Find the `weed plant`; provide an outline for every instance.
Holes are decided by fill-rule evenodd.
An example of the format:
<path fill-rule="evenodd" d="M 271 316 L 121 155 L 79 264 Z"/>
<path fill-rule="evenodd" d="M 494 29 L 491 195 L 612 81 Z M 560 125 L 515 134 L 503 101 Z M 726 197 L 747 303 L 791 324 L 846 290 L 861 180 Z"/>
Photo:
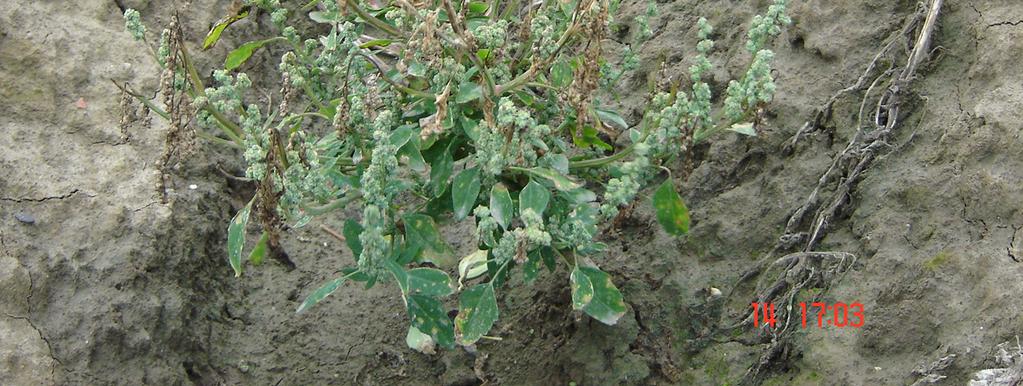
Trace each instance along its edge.
<path fill-rule="evenodd" d="M 770 69 L 773 54 L 766 46 L 789 20 L 784 13 L 787 0 L 775 0 L 764 15 L 753 18 L 746 46 L 752 60 L 742 76 L 730 82 L 717 108 L 707 78 L 714 65 L 707 57 L 714 48 L 713 29 L 706 19 L 698 20 L 697 54 L 686 76 L 661 75 L 636 126 L 594 98 L 621 85 L 623 76 L 640 65 L 636 49 L 653 34 L 648 21 L 657 14 L 652 2 L 647 13 L 634 19 L 633 40 L 615 66 L 604 58 L 608 31 L 627 22 L 614 19 L 620 4 L 613 0 L 519 1 L 394 0 L 382 2 L 353 0 L 321 1 L 298 4 L 275 0 L 252 0 L 242 3 L 212 29 L 201 45 L 209 49 L 240 19 L 269 18 L 275 34 L 234 47 L 209 80 L 200 76 L 176 18 L 149 49 L 163 71 L 160 100 L 151 100 L 126 87 L 122 90 L 171 123 L 170 148 L 183 146 L 192 136 L 238 149 L 246 163 L 245 177 L 256 184 L 256 194 L 235 216 L 228 229 L 228 258 L 237 277 L 247 262 L 258 266 L 267 255 L 291 265 L 280 245 L 281 231 L 306 225 L 311 218 L 357 207 L 361 218 L 347 220 L 341 233 L 357 262 L 305 298 L 296 311 L 303 312 L 352 280 L 368 287 L 393 279 L 411 321 L 406 342 L 422 351 L 473 344 L 487 335 L 499 317 L 497 294 L 518 270 L 524 283 L 533 283 L 545 269 L 552 274 L 568 272 L 573 307 L 606 324 L 614 325 L 627 311 L 623 298 L 609 274 L 597 267 L 591 258 L 608 250 L 596 237 L 671 163 L 691 160 L 693 146 L 728 131 L 754 136 L 763 106 L 776 91 Z M 688 232 L 689 214 L 669 175 L 651 195 L 657 219 L 667 233 L 679 236 Z M 269 46 L 284 48 L 277 69 L 282 83 L 262 104 L 246 70 L 249 58 Z M 440 226 L 472 220 L 478 249 L 465 257 L 456 256 Z M 136 11 L 128 9 L 124 15 L 131 37 L 145 43 L 150 39 Z M 253 218 L 263 231 L 251 252 L 243 255 L 246 227 Z M 458 295 L 458 315 L 449 318 L 444 298 Z"/>

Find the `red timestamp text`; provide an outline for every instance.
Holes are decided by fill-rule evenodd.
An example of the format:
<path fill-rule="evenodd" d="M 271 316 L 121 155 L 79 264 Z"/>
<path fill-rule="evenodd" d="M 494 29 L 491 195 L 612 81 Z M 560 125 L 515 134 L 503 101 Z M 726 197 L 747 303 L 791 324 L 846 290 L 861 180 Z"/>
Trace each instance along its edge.
<path fill-rule="evenodd" d="M 831 327 L 842 328 L 846 327 L 861 328 L 865 323 L 864 306 L 858 302 L 849 303 L 837 302 L 830 305 L 822 302 L 814 302 L 810 303 L 800 302 L 801 325 L 804 329 L 815 324 L 818 328 Z M 771 303 L 752 302 L 754 327 L 759 327 L 762 323 L 773 329 L 777 321 L 775 315 L 775 305 Z"/>

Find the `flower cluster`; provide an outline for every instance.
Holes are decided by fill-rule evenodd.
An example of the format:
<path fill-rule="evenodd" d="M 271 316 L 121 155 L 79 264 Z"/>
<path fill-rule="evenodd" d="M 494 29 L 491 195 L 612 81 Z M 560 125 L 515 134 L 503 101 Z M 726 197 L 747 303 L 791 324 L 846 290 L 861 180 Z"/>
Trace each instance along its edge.
<path fill-rule="evenodd" d="M 477 229 L 477 237 L 478 243 L 491 247 L 496 247 L 498 244 L 493 234 L 499 229 L 499 225 L 496 219 L 492 216 L 489 208 L 484 205 L 479 205 L 474 211 L 474 217 L 476 221 Z"/>
<path fill-rule="evenodd" d="M 525 227 L 516 229 L 515 232 L 517 238 L 524 241 L 533 247 L 549 246 L 552 241 L 551 235 L 545 230 L 543 217 L 531 208 L 526 208 L 520 215 Z"/>
<path fill-rule="evenodd" d="M 557 49 L 557 38 L 560 34 L 557 29 L 557 25 L 545 12 L 540 12 L 531 19 L 530 30 L 531 35 L 535 38 L 532 45 L 533 56 L 538 59 L 550 57 Z"/>
<path fill-rule="evenodd" d="M 499 21 L 480 24 L 472 32 L 472 34 L 477 43 L 483 48 L 491 49 L 498 48 L 504 45 L 507 37 L 507 31 L 509 24 L 507 20 L 497 20 Z"/>
<path fill-rule="evenodd" d="M 390 111 L 385 110 L 379 114 L 373 124 L 373 132 L 374 146 L 370 163 L 361 179 L 362 191 L 364 198 L 368 205 L 374 205 L 380 208 L 387 208 L 396 192 L 387 181 L 392 178 L 398 167 L 396 156 L 398 149 L 390 142 L 390 128 L 394 127 L 395 119 L 394 114 Z"/>
<path fill-rule="evenodd" d="M 791 20 L 785 13 L 788 0 L 775 0 L 765 15 L 758 15 L 753 18 L 752 25 L 748 33 L 748 39 L 746 47 L 749 52 L 754 54 L 761 50 L 771 38 L 781 33 L 781 27 L 790 24 Z"/>
<path fill-rule="evenodd" d="M 488 180 L 500 175 L 509 163 L 506 154 L 506 140 L 497 129 L 483 123 L 478 126 L 476 139 L 474 145 L 477 150 L 475 156 L 477 164 L 480 166 Z"/>
<path fill-rule="evenodd" d="M 157 59 L 161 67 L 166 67 L 170 56 L 171 55 L 170 42 L 171 31 L 168 29 L 164 29 L 161 34 L 160 44 L 159 44 L 157 52 Z"/>
<path fill-rule="evenodd" d="M 711 117 L 711 102 L 712 94 L 709 86 L 703 79 L 703 75 L 713 67 L 707 56 L 714 47 L 714 42 L 710 39 L 713 29 L 705 17 L 698 20 L 698 36 L 700 40 L 697 45 L 698 54 L 690 68 L 690 78 L 693 83 L 692 90 L 692 101 L 686 101 L 686 96 L 682 94 L 676 104 L 679 109 L 678 114 L 688 115 L 688 122 L 693 129 L 709 128 L 715 123 Z"/>
<path fill-rule="evenodd" d="M 389 249 L 388 244 L 384 237 L 389 225 L 387 213 L 392 198 L 396 192 L 388 181 L 399 166 L 396 158 L 397 148 L 389 141 L 390 129 L 394 124 L 395 118 L 393 112 L 385 110 L 379 114 L 373 124 L 373 138 L 375 143 L 370 164 L 361 179 L 362 191 L 366 205 L 363 213 L 362 226 L 364 230 L 360 237 L 363 247 L 358 263 L 361 270 L 370 275 L 376 275 L 383 271 L 382 261 L 387 258 Z"/>
<path fill-rule="evenodd" d="M 650 18 L 656 16 L 657 12 L 656 2 L 650 1 L 645 14 L 636 16 L 635 20 L 638 28 L 637 39 L 639 41 L 644 41 L 652 37 L 654 33 L 650 25 Z"/>
<path fill-rule="evenodd" d="M 774 56 L 773 51 L 763 48 L 769 39 L 781 33 L 781 26 L 791 24 L 791 19 L 784 14 L 787 0 L 775 0 L 765 15 L 759 15 L 755 17 L 748 35 L 747 50 L 753 54 L 753 60 L 745 75 L 738 81 L 734 80 L 730 81 L 726 92 L 727 96 L 724 103 L 724 113 L 729 119 L 736 120 L 741 119 L 745 111 L 759 103 L 771 101 L 775 90 L 775 85 L 770 66 Z"/>
<path fill-rule="evenodd" d="M 642 186 L 645 181 L 650 162 L 648 156 L 651 146 L 645 142 L 637 142 L 634 147 L 635 157 L 631 160 L 623 163 L 620 167 L 621 176 L 610 179 L 607 184 L 603 202 L 600 207 L 600 212 L 604 219 L 610 219 L 617 216 L 620 206 L 631 202 Z"/>
<path fill-rule="evenodd" d="M 362 225 L 364 231 L 360 234 L 359 239 L 362 245 L 362 250 L 358 260 L 358 266 L 360 271 L 371 277 L 376 277 L 384 272 L 383 261 L 389 256 L 389 244 L 385 236 L 387 222 L 381 208 L 373 204 L 365 205 L 363 212 Z"/>
<path fill-rule="evenodd" d="M 550 150 L 546 143 L 547 137 L 551 132 L 551 128 L 547 125 L 537 123 L 530 112 L 515 105 L 511 98 L 505 97 L 499 101 L 497 120 L 498 126 L 511 132 L 511 139 L 505 146 L 504 153 L 513 155 L 511 160 L 502 160 L 507 164 L 517 164 L 521 166 L 531 166 L 536 164 L 539 152 L 546 152 Z"/>
<path fill-rule="evenodd" d="M 761 102 L 768 102 L 772 100 L 776 88 L 770 67 L 774 55 L 772 51 L 764 49 L 757 52 L 751 65 L 745 76 L 739 81 L 734 80 L 729 83 L 724 108 L 725 114 L 730 120 L 740 120 L 745 110 Z"/>
<path fill-rule="evenodd" d="M 141 22 L 141 18 L 139 12 L 136 10 L 129 8 L 124 11 L 125 27 L 126 29 L 136 41 L 144 41 L 145 39 L 146 28 Z"/>

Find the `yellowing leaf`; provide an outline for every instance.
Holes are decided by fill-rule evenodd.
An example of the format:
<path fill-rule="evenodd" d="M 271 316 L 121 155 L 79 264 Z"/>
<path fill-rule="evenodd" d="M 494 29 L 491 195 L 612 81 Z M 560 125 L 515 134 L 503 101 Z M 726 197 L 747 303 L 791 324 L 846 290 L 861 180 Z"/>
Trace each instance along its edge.
<path fill-rule="evenodd" d="M 594 267 L 586 267 L 576 266 L 571 275 L 571 284 L 573 308 L 582 311 L 601 322 L 608 325 L 614 325 L 625 313 L 626 309 L 622 294 L 613 284 L 608 274 Z"/>
<path fill-rule="evenodd" d="M 490 330 L 499 316 L 498 307 L 493 285 L 489 282 L 475 286 L 463 292 L 460 297 L 459 306 L 459 312 L 455 319 L 455 335 L 458 342 L 463 345 L 469 345 L 474 343 Z"/>
<path fill-rule="evenodd" d="M 672 182 L 669 178 L 656 190 L 653 196 L 653 205 L 656 212 L 657 219 L 667 233 L 677 236 L 685 235 L 689 229 L 690 220 L 688 210 L 681 198 L 675 190 Z"/>

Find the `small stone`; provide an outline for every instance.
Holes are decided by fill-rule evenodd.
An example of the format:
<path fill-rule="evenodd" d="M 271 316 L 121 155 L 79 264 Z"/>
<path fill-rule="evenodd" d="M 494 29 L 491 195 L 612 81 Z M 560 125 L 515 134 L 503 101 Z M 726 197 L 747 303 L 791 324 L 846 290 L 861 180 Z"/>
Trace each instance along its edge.
<path fill-rule="evenodd" d="M 33 224 L 36 222 L 36 218 L 29 214 L 20 212 L 15 214 L 15 218 L 19 221 L 25 224 Z"/>
<path fill-rule="evenodd" d="M 191 184 L 187 187 L 191 190 L 193 190 L 197 189 L 198 186 L 195 184 Z"/>

